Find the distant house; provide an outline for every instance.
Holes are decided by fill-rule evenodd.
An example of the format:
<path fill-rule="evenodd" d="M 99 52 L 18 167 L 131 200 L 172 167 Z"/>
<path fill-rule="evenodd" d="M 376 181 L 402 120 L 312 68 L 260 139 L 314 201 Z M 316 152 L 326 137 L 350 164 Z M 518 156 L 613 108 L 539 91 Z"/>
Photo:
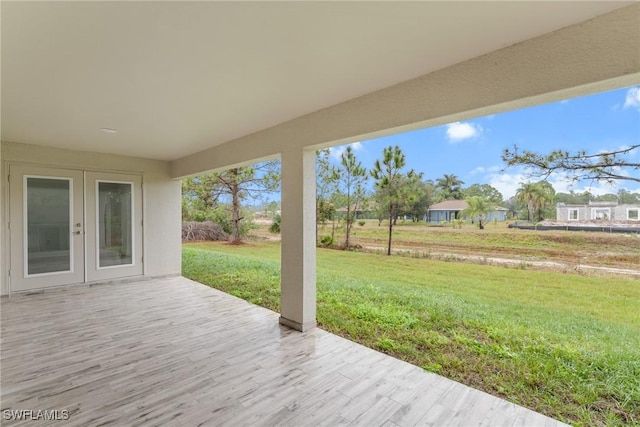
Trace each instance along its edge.
<path fill-rule="evenodd" d="M 448 200 L 432 205 L 427 212 L 427 223 L 434 223 L 449 222 L 458 218 L 461 211 L 465 210 L 468 206 L 467 202 L 463 200 Z M 508 209 L 501 207 L 497 207 L 487 214 L 486 221 L 506 221 Z M 462 218 L 465 219 L 472 219 L 470 218 Z"/>
<path fill-rule="evenodd" d="M 588 202 L 590 203 L 581 205 L 573 204 L 558 203 L 556 207 L 556 217 L 558 221 L 590 221 L 594 220 L 607 221 L 640 221 L 640 204 L 619 204 L 616 202 Z"/>
<path fill-rule="evenodd" d="M 355 219 L 372 219 L 376 217 L 377 204 L 373 202 L 363 202 L 353 206 L 352 207 Z M 346 218 L 347 212 L 346 206 L 336 209 L 336 217 L 342 219 Z"/>

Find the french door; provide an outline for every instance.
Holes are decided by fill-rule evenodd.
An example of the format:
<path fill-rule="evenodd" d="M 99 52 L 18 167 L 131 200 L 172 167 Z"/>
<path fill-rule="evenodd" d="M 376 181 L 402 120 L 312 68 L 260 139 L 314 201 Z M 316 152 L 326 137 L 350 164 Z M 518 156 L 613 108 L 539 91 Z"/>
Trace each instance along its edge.
<path fill-rule="evenodd" d="M 10 166 L 10 252 L 11 256 L 10 281 L 12 291 L 23 291 L 77 283 L 139 275 L 143 274 L 142 259 L 142 205 L 140 176 L 25 166 Z"/>

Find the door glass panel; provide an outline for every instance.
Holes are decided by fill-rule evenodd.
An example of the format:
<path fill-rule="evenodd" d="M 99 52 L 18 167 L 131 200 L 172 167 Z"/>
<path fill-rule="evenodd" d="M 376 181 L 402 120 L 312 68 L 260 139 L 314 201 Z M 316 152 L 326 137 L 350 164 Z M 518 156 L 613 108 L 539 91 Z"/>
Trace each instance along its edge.
<path fill-rule="evenodd" d="M 40 178 L 26 177 L 26 209 L 27 241 L 27 271 L 29 275 L 46 273 L 71 271 L 70 226 L 70 180 L 66 179 Z"/>
<path fill-rule="evenodd" d="M 132 183 L 119 183 L 98 181 L 98 228 L 99 267 L 105 267 L 123 265 L 131 265 L 133 260 L 132 247 L 133 242 L 132 229 Z"/>

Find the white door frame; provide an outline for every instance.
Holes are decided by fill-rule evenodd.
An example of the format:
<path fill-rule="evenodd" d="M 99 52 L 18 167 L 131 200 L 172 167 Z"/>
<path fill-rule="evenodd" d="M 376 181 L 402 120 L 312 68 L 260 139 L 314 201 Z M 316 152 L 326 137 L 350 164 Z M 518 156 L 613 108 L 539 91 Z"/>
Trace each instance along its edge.
<path fill-rule="evenodd" d="M 10 170 L 9 195 L 9 221 L 10 291 L 19 292 L 83 282 L 84 278 L 83 196 L 83 177 L 81 171 L 46 167 L 11 165 Z M 67 181 L 69 198 L 68 228 L 59 230 L 59 232 L 69 233 L 68 245 L 69 269 L 62 271 L 55 271 L 36 273 L 29 273 L 29 245 L 30 239 L 28 227 L 28 183 L 29 179 L 41 179 Z"/>
<path fill-rule="evenodd" d="M 85 251 L 87 252 L 86 261 L 87 282 L 143 275 L 142 196 L 142 177 L 138 175 L 86 171 L 85 176 L 85 199 L 86 203 L 85 214 L 87 219 L 86 224 L 86 240 Z M 101 183 L 107 183 L 125 185 L 129 185 L 131 189 L 130 208 L 131 215 L 130 220 L 131 262 L 106 266 L 100 265 L 100 252 L 99 237 L 100 233 L 99 214 L 100 201 L 99 194 L 99 187 Z"/>
<path fill-rule="evenodd" d="M 7 210 L 9 220 L 7 224 L 7 236 L 9 263 L 9 294 L 16 292 L 24 292 L 140 275 L 144 275 L 143 256 L 143 210 L 142 175 L 129 173 L 88 171 L 69 168 L 18 163 L 9 163 L 9 176 Z M 26 218 L 27 210 L 26 186 L 28 178 L 60 179 L 69 181 L 70 203 L 70 271 L 29 274 L 27 251 L 28 239 Z M 100 182 L 131 184 L 131 209 L 133 218 L 131 225 L 132 262 L 130 264 L 101 267 L 97 259 L 99 252 L 97 246 L 98 220 L 95 216 L 98 210 L 97 188 Z"/>

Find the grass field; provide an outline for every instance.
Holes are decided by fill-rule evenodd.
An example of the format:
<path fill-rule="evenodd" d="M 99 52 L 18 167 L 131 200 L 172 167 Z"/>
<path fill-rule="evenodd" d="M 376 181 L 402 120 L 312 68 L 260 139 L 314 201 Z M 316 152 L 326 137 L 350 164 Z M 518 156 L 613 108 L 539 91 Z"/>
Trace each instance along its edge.
<path fill-rule="evenodd" d="M 489 266 L 318 249 L 318 320 L 320 327 L 424 368 L 564 421 L 579 425 L 624 425 L 640 423 L 640 281 L 621 278 L 602 278 Z M 215 243 L 184 244 L 183 249 L 183 275 L 274 310 L 279 311 L 280 247 L 278 242 L 264 242 L 237 246 Z"/>
<path fill-rule="evenodd" d="M 475 255 L 511 258 L 525 261 L 557 261 L 573 266 L 580 264 L 586 264 L 595 266 L 640 269 L 640 235 L 594 232 L 540 231 L 508 229 L 506 222 L 489 223 L 483 231 L 468 223 L 461 230 L 450 227 L 428 227 L 422 222 L 400 221 L 394 229 L 393 244 L 394 248 L 423 253 L 454 253 L 458 255 Z M 380 227 L 377 220 L 367 220 L 364 226 L 354 225 L 352 231 L 352 243 L 367 247 L 386 247 L 387 237 L 387 229 L 384 222 Z M 336 230 L 336 243 L 343 243 L 343 227 Z M 321 235 L 331 235 L 331 227 L 328 225 L 320 228 L 319 233 Z"/>

